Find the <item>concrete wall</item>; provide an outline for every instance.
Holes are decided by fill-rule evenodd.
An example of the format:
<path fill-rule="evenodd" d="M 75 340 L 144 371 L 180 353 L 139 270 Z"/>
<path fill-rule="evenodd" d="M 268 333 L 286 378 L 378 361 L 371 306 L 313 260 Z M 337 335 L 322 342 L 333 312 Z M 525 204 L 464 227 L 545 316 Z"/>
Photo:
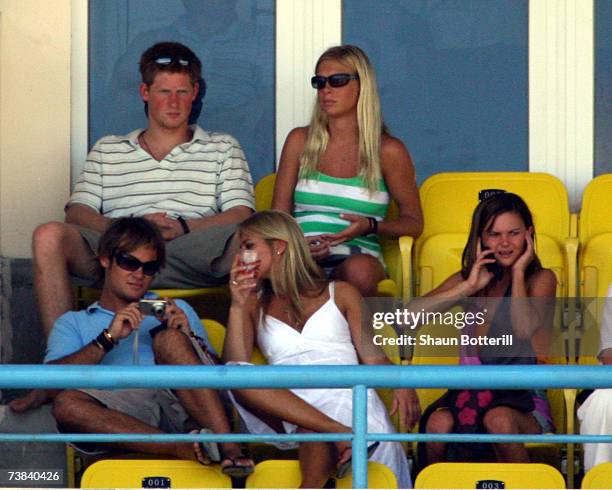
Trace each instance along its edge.
<path fill-rule="evenodd" d="M 43 335 L 37 318 L 31 280 L 30 242 L 32 231 L 41 222 L 63 218 L 63 206 L 69 194 L 70 176 L 70 129 L 71 91 L 70 66 L 71 40 L 71 0 L 0 0 L 0 348 L 0 363 L 36 363 L 42 361 Z M 61 471 L 61 481 L 51 484 L 33 486 L 68 486 L 64 444 L 18 443 L 0 444 L 2 469 L 52 469 Z M 0 432 L 52 432 L 56 429 L 48 407 L 22 415 L 12 414 L 6 406 L 0 405 Z M 5 391 L 2 395 L 5 401 L 17 394 Z"/>
<path fill-rule="evenodd" d="M 63 218 L 63 206 L 69 194 L 70 174 L 70 92 L 71 15 L 70 0 L 0 0 L 0 256 L 15 258 L 30 258 L 30 239 L 33 229 L 41 222 Z"/>

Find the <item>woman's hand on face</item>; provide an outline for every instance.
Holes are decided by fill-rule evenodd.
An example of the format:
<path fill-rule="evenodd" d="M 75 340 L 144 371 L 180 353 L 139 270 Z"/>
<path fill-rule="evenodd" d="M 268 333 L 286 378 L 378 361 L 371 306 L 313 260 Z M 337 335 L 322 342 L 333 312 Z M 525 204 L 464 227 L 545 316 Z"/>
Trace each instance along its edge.
<path fill-rule="evenodd" d="M 528 229 L 525 233 L 525 250 L 521 256 L 517 260 L 512 267 L 513 272 L 525 272 L 525 271 L 534 258 L 535 255 L 534 250 L 534 245 L 532 231 Z"/>
<path fill-rule="evenodd" d="M 496 261 L 492 256 L 494 250 L 488 249 L 482 250 L 480 243 L 480 241 L 477 241 L 476 259 L 465 282 L 468 286 L 468 290 L 465 294 L 469 296 L 473 294 L 487 286 L 493 277 L 493 273 L 487 270 L 486 265 L 495 263 Z"/>
<path fill-rule="evenodd" d="M 416 391 L 413 389 L 395 389 L 393 395 L 392 407 L 389 414 L 392 416 L 399 411 L 400 418 L 400 422 L 407 430 L 411 430 L 420 419 L 421 411 L 418 397 Z"/>
<path fill-rule="evenodd" d="M 330 251 L 330 245 L 328 239 L 323 235 L 315 235 L 306 237 L 309 247 L 312 258 L 316 261 L 323 259 L 329 255 Z"/>
<path fill-rule="evenodd" d="M 366 217 L 359 215 L 344 213 L 340 214 L 340 218 L 347 220 L 350 224 L 345 229 L 338 233 L 325 235 L 324 236 L 329 242 L 329 246 L 334 246 L 362 235 L 366 234 L 370 229 L 370 220 Z"/>
<path fill-rule="evenodd" d="M 260 262 L 259 260 L 252 262 L 247 265 L 243 264 L 240 259 L 240 254 L 237 254 L 233 262 L 230 274 L 229 284 L 232 303 L 242 306 L 244 306 L 249 296 L 256 290 L 258 283 L 256 276 L 256 269 Z"/>

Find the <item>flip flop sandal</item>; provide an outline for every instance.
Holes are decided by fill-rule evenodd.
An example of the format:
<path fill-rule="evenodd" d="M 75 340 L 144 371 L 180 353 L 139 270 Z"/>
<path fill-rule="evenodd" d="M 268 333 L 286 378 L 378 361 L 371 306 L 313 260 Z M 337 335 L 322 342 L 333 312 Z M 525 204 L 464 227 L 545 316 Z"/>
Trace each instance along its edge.
<path fill-rule="evenodd" d="M 339 466 L 336 473 L 336 478 L 340 479 L 346 476 L 352 469 L 352 454 L 351 457 L 346 461 Z M 380 441 L 376 441 L 367 447 L 367 459 L 369 459 L 378 447 L 380 445 Z"/>
<path fill-rule="evenodd" d="M 245 477 L 253 473 L 254 469 L 254 464 L 252 460 L 243 455 L 231 458 L 226 456 L 221 463 L 221 468 L 223 473 L 231 477 Z M 250 462 L 247 464 L 238 464 L 238 460 L 244 460 Z M 227 462 L 230 464 L 223 464 Z"/>
<path fill-rule="evenodd" d="M 217 442 L 200 442 L 199 444 L 202 450 L 208 458 L 210 462 L 215 463 L 221 462 L 221 456 L 219 448 Z M 212 430 L 207 428 L 203 428 L 199 430 L 196 429 L 190 432 L 192 434 L 213 434 Z M 200 463 L 205 464 L 201 461 L 196 452 L 196 458 Z"/>

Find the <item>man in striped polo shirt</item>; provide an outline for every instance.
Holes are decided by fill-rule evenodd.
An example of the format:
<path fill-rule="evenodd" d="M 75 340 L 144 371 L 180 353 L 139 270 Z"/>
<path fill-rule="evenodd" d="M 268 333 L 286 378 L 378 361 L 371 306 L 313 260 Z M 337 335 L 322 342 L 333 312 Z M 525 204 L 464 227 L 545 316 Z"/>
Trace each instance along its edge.
<path fill-rule="evenodd" d="M 231 239 L 236 225 L 250 215 L 254 206 L 252 182 L 247 162 L 238 142 L 230 135 L 205 131 L 195 124 L 190 126 L 188 122 L 193 103 L 199 91 L 205 90 L 201 76 L 201 62 L 190 49 L 180 43 L 164 42 L 150 47 L 141 55 L 140 68 L 142 79 L 139 93 L 148 106 L 148 128 L 136 130 L 125 136 L 107 136 L 98 141 L 89 153 L 83 171 L 65 208 L 65 222 L 50 222 L 37 227 L 33 236 L 34 281 L 44 332 L 48 336 L 56 318 L 72 308 L 71 275 L 90 281 L 92 285 L 98 283 L 101 277 L 95 254 L 99 237 L 112 219 L 125 216 L 141 216 L 156 224 L 167 244 L 167 265 L 157 276 L 152 287 L 187 288 L 216 285 L 224 282 L 237 247 Z"/>

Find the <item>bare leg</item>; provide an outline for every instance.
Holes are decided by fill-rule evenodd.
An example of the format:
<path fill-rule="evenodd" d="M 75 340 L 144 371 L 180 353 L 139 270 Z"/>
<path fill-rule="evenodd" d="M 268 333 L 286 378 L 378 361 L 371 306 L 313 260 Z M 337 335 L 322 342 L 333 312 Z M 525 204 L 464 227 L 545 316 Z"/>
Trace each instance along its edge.
<path fill-rule="evenodd" d="M 342 280 L 350 283 L 357 288 L 358 288 L 363 297 L 373 297 L 377 296 L 377 284 L 386 277 L 382 264 L 375 257 L 365 254 L 357 254 L 349 257 L 333 271 L 332 278 L 336 280 Z"/>
<path fill-rule="evenodd" d="M 499 434 L 526 434 L 541 433 L 541 428 L 532 414 L 525 414 L 511 408 L 500 406 L 487 411 L 484 417 L 484 426 L 488 433 Z M 519 443 L 510 443 L 506 444 L 494 444 L 493 446 L 498 461 L 503 462 L 529 462 L 529 458 L 528 453 L 524 445 Z"/>
<path fill-rule="evenodd" d="M 300 488 L 322 488 L 326 482 L 333 473 L 335 469 L 335 462 L 337 458 L 335 449 L 332 444 L 324 442 L 302 442 L 299 446 L 299 456 L 302 479 Z M 301 429 L 297 432 L 311 432 Z"/>
<path fill-rule="evenodd" d="M 200 426 L 210 428 L 215 433 L 231 433 L 232 429 L 219 395 L 217 391 L 212 389 L 178 389 L 174 392 L 185 410 Z M 176 365 L 197 365 L 201 364 L 187 336 L 179 330 L 173 329 L 167 329 L 157 334 L 154 340 L 154 350 L 157 364 Z M 239 445 L 235 443 L 224 443 L 220 445 L 223 454 L 230 458 L 236 458 L 243 455 Z"/>
<path fill-rule="evenodd" d="M 288 390 L 278 389 L 242 389 L 232 391 L 237 400 L 249 410 L 262 412 L 267 414 L 272 418 L 286 421 L 308 431 L 320 433 L 351 433 L 351 428 L 347 427 L 324 414 Z M 350 441 L 339 441 L 334 443 L 339 455 L 343 453 L 351 445 Z"/>
<path fill-rule="evenodd" d="M 110 434 L 125 433 L 162 434 L 160 430 L 128 415 L 105 407 L 96 400 L 85 393 L 73 390 L 61 392 L 55 399 L 53 409 L 53 415 L 61 426 L 72 432 L 85 433 L 106 433 Z M 192 443 L 158 443 L 120 442 L 122 443 L 103 444 L 108 447 L 117 448 L 130 452 L 139 452 L 160 455 L 168 455 L 183 459 L 195 459 Z"/>
<path fill-rule="evenodd" d="M 94 257 L 87 247 L 76 227 L 60 222 L 50 222 L 37 227 L 33 234 L 32 248 L 33 252 L 34 280 L 34 286 L 37 297 L 39 312 L 45 335 L 47 338 L 57 318 L 73 307 L 73 296 L 71 287 L 69 271 L 78 276 L 85 277 L 91 277 L 95 275 L 95 264 Z"/>
<path fill-rule="evenodd" d="M 448 410 L 444 409 L 433 412 L 427 422 L 426 427 L 426 433 L 451 433 L 453 428 L 453 420 L 452 416 Z M 447 443 L 443 442 L 426 442 L 427 462 L 429 464 L 445 461 L 445 453 Z"/>

